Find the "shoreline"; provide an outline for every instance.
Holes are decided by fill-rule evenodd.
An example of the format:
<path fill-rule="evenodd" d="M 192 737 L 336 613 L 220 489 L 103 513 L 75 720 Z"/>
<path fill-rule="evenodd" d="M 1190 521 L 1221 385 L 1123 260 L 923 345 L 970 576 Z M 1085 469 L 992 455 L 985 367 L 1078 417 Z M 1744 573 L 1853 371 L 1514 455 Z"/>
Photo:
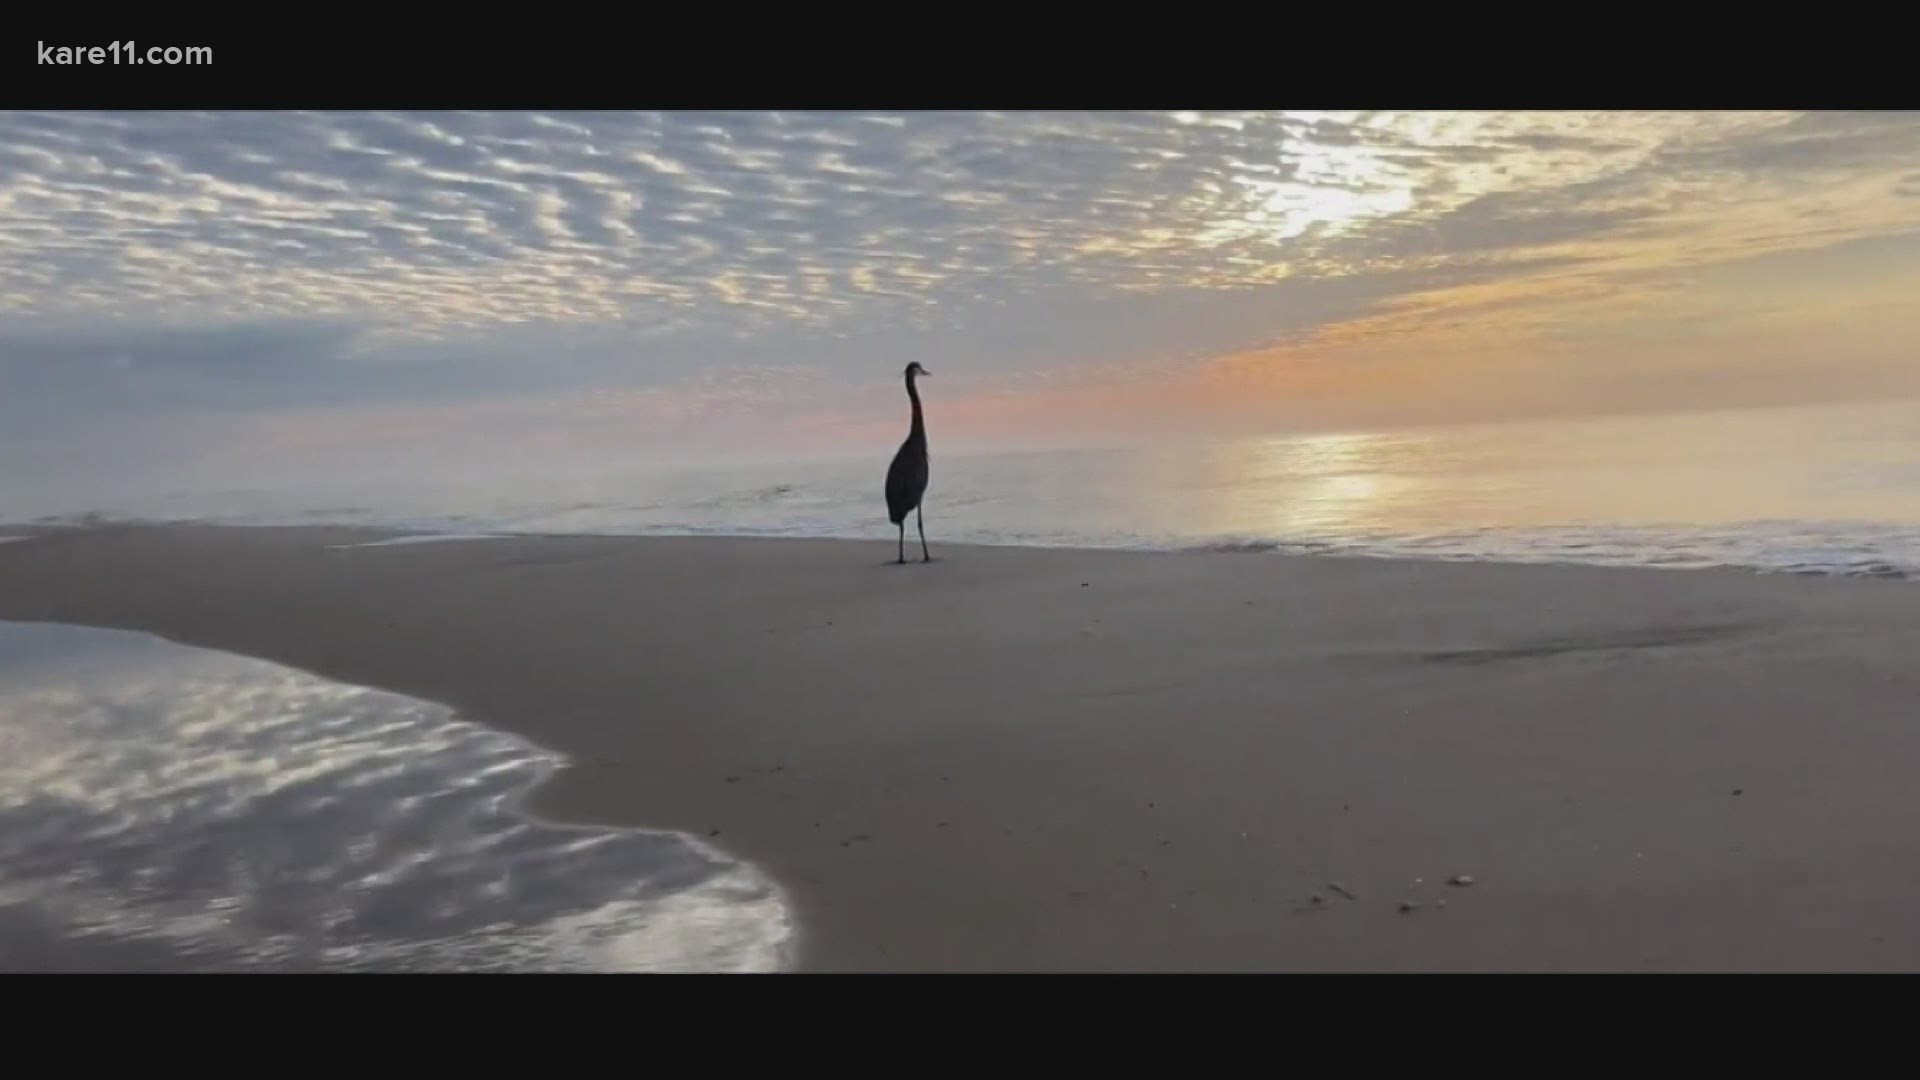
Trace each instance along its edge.
<path fill-rule="evenodd" d="M 1889 556 L 1861 554 L 1847 563 L 1775 563 L 1694 557 L 1640 561 L 1488 549 L 1408 548 L 1409 537 L 1390 537 L 1378 543 L 1353 539 L 1286 539 L 1222 535 L 1123 543 L 1100 543 L 1087 536 L 1064 537 L 1053 543 L 1035 542 L 1035 538 L 944 540 L 939 546 L 960 550 L 975 548 L 1154 555 L 1276 555 L 1281 557 L 1396 562 L 1736 573 L 1818 579 L 1920 582 L 1920 563 L 1902 564 Z M 806 534 L 770 528 L 672 526 L 643 531 L 583 530 L 473 530 L 471 524 L 414 525 L 386 523 L 221 520 L 216 518 L 109 518 L 84 514 L 79 520 L 37 520 L 1 526 L 0 544 L 42 536 L 122 530 L 210 529 L 341 533 L 355 538 L 337 547 L 377 547 L 507 540 L 713 540 L 867 544 L 893 543 L 893 538 L 837 533 Z M 1702 526 L 1674 523 L 1631 527 L 1647 531 L 1697 529 Z M 1848 525 L 1869 531 L 1894 527 L 1884 522 L 1804 523 Z M 1732 530 L 1778 525 L 1774 520 L 1735 523 Z M 1538 531 L 1564 531 L 1587 526 L 1540 526 Z M 1526 527 L 1489 530 L 1522 535 Z M 1594 545 L 1584 542 L 1574 547 L 1587 550 Z"/>
<path fill-rule="evenodd" d="M 1675 577 L 1633 567 L 1314 557 L 1247 560 L 1221 554 L 943 544 L 931 566 L 888 567 L 890 541 L 574 536 L 336 548 L 404 530 L 116 525 L 38 532 L 44 543 L 0 545 L 0 618 L 128 628 L 448 705 L 463 718 L 530 741 L 565 761 L 518 803 L 543 821 L 681 832 L 765 873 L 791 902 L 796 970 L 1907 970 L 1920 963 L 1920 941 L 1896 915 L 1920 895 L 1920 875 L 1895 864 L 1911 824 L 1898 760 L 1920 746 L 1903 725 L 1920 680 L 1906 674 L 1920 619 L 1886 582 L 1727 570 Z M 1802 869 L 1852 868 L 1844 883 Z"/>
<path fill-rule="evenodd" d="M 14 901 L 0 918 L 0 969 L 24 972 L 135 972 L 776 971 L 784 969 L 792 931 L 785 896 L 760 870 L 686 834 L 555 821 L 527 810 L 524 799 L 565 765 L 561 756 L 521 734 L 471 722 L 443 704 L 335 682 L 270 662 L 187 646 L 139 632 L 0 620 L 0 738 L 58 756 L 59 775 L 47 774 L 25 753 L 0 764 L 0 801 L 7 804 L 5 887 Z"/>

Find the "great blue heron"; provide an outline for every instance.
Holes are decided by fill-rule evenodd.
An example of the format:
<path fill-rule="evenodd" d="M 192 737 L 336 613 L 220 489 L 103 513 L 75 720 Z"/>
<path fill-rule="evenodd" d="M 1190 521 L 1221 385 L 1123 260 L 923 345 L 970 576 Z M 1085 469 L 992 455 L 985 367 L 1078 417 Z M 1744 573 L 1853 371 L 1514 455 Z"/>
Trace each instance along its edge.
<path fill-rule="evenodd" d="M 930 562 L 924 531 L 924 516 L 921 506 L 929 477 L 927 445 L 921 403 L 915 384 L 917 376 L 930 375 L 916 360 L 905 368 L 905 386 L 911 405 L 911 427 L 907 437 L 894 457 L 887 473 L 885 489 L 890 521 L 899 527 L 899 564 L 905 564 L 904 545 L 904 521 L 909 512 L 915 512 L 923 550 L 923 562 Z"/>

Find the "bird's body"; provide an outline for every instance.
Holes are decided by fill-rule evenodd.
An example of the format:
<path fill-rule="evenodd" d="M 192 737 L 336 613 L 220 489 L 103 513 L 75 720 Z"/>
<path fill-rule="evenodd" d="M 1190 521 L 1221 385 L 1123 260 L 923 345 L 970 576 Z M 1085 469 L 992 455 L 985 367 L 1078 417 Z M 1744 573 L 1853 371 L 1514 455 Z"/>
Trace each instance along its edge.
<path fill-rule="evenodd" d="M 899 563 L 904 564 L 904 522 L 909 514 L 920 511 L 917 521 L 923 549 L 923 561 L 932 561 L 926 547 L 922 504 L 930 474 L 926 435 L 922 407 L 914 380 L 920 375 L 929 374 L 915 361 L 909 364 L 905 372 L 905 385 L 911 404 L 911 424 L 909 434 L 894 456 L 886 477 L 885 490 L 890 522 L 899 528 Z"/>

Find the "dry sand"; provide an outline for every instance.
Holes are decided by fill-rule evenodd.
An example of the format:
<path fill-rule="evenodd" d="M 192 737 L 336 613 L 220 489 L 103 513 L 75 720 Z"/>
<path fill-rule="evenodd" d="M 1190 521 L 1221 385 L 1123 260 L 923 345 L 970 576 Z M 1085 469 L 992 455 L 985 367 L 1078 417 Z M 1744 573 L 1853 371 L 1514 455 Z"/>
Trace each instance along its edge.
<path fill-rule="evenodd" d="M 934 565 L 887 566 L 894 544 L 829 541 L 570 537 L 353 548 L 381 533 L 167 526 L 61 532 L 0 546 L 0 617 L 142 630 L 453 705 L 473 720 L 525 733 L 575 762 L 532 799 L 535 811 L 563 819 L 681 829 L 762 866 L 789 889 L 803 930 L 798 969 L 876 971 L 1325 971 L 1920 970 L 1920 795 L 1920 592 L 1915 585 L 1710 572 L 938 546 Z"/>

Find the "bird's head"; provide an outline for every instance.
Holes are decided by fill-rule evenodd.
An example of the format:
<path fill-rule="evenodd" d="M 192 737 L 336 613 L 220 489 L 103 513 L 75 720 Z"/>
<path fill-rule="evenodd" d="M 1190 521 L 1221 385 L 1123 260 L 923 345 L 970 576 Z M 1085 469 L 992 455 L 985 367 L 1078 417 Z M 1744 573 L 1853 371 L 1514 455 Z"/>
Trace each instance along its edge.
<path fill-rule="evenodd" d="M 905 370 L 906 377 L 910 378 L 918 376 L 931 376 L 930 372 L 923 368 L 918 361 L 909 363 Z"/>

